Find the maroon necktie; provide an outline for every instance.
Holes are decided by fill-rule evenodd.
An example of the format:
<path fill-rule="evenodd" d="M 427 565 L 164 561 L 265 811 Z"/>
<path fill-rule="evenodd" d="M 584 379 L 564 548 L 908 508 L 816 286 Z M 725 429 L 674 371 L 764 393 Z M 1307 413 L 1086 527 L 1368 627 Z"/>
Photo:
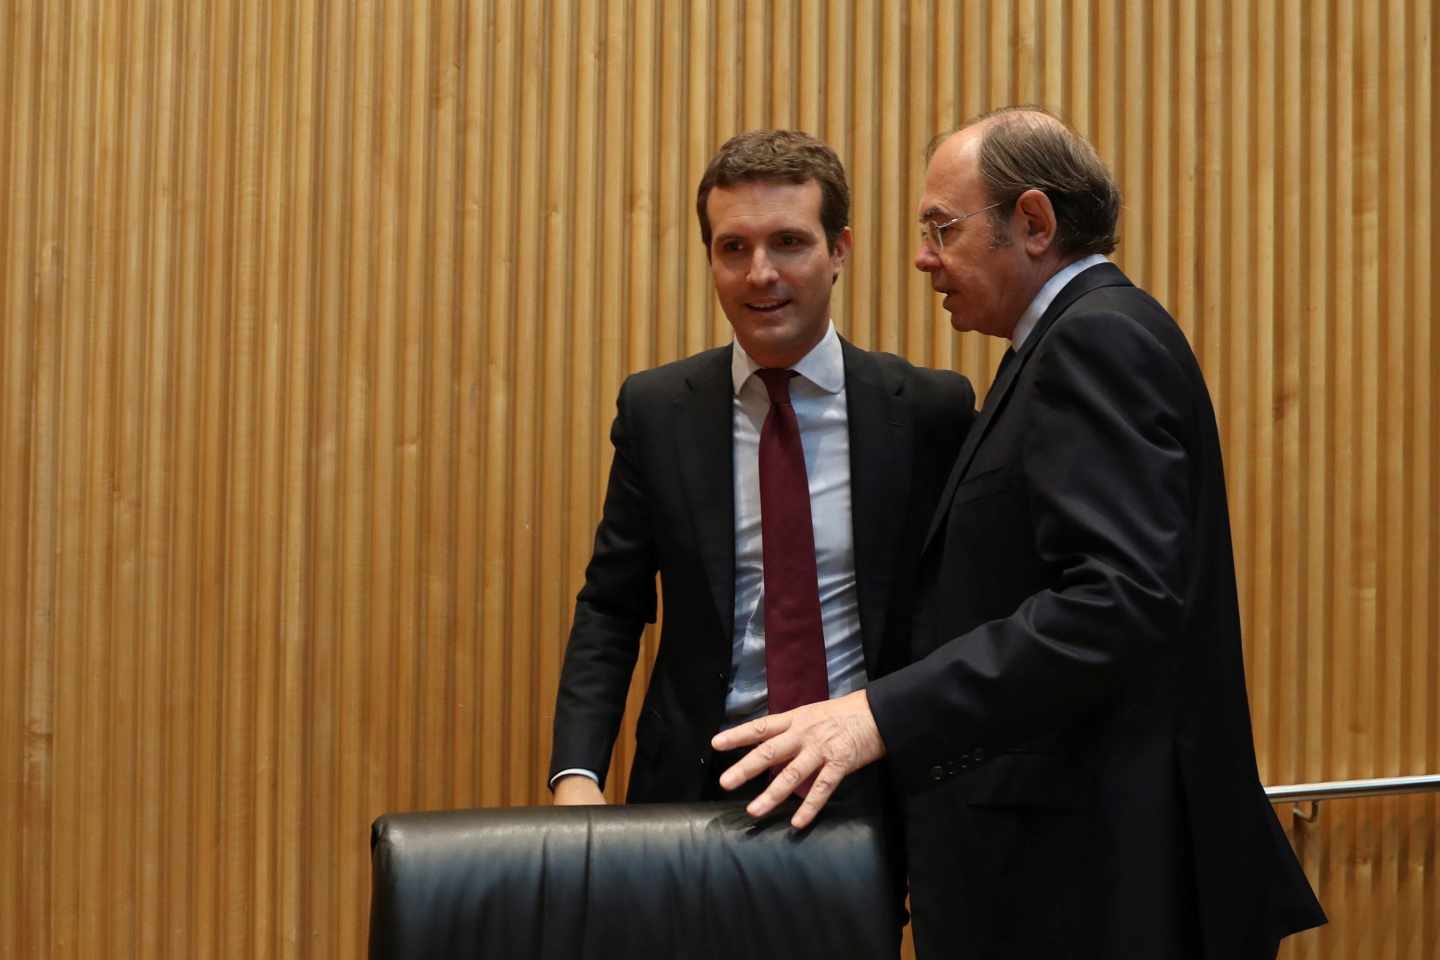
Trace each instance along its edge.
<path fill-rule="evenodd" d="M 783 369 L 762 369 L 757 372 L 769 392 L 771 408 L 761 430 L 759 446 L 759 477 L 762 523 L 765 646 L 769 713 L 774 714 L 828 698 L 827 672 L 821 620 L 810 498 L 803 452 L 797 419 L 790 399 L 789 382 L 795 371 Z"/>

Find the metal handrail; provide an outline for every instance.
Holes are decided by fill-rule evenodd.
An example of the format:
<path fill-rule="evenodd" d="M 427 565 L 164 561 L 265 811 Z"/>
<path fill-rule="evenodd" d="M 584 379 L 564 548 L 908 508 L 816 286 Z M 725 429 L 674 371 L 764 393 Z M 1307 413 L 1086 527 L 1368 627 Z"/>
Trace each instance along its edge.
<path fill-rule="evenodd" d="M 1402 793 L 1440 791 L 1440 775 L 1422 775 L 1416 776 L 1332 781 L 1265 787 L 1268 799 L 1273 803 L 1312 801 Z"/>
<path fill-rule="evenodd" d="M 1265 791 L 1271 803 L 1293 802 L 1292 813 L 1297 819 L 1312 823 L 1317 817 L 1321 800 L 1326 800 L 1383 795 L 1440 791 L 1440 775 L 1413 776 L 1333 781 L 1266 787 Z M 1301 803 L 1309 803 L 1308 811 L 1302 810 Z"/>

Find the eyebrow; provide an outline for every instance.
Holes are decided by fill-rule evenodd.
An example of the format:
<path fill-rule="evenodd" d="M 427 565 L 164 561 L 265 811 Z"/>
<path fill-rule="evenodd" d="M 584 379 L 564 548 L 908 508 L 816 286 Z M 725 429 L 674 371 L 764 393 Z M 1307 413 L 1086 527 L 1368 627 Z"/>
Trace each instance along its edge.
<path fill-rule="evenodd" d="M 813 238 L 821 235 L 815 231 L 803 226 L 781 226 L 764 234 L 762 237 L 758 238 L 761 242 L 781 236 L 803 236 Z M 712 237 L 712 245 L 729 240 L 737 240 L 748 243 L 753 241 L 748 235 L 734 232 L 717 232 Z"/>
<path fill-rule="evenodd" d="M 922 212 L 919 219 L 923 221 L 952 219 L 951 215 L 945 210 L 937 206 L 933 205 Z"/>

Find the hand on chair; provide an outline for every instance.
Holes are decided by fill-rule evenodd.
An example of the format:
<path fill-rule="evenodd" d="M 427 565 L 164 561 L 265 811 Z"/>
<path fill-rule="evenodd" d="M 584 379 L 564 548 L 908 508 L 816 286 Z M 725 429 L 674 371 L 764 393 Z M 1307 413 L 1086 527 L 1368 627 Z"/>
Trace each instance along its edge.
<path fill-rule="evenodd" d="M 747 812 L 757 817 L 766 815 L 813 778 L 813 782 L 790 823 L 797 829 L 807 827 L 832 796 L 844 777 L 884 756 L 886 751 L 868 704 L 864 689 L 840 698 L 810 704 L 776 715 L 763 717 L 715 735 L 711 745 L 719 751 L 756 746 L 720 776 L 720 785 L 730 791 L 768 769 L 779 769 L 766 790 L 747 806 Z"/>

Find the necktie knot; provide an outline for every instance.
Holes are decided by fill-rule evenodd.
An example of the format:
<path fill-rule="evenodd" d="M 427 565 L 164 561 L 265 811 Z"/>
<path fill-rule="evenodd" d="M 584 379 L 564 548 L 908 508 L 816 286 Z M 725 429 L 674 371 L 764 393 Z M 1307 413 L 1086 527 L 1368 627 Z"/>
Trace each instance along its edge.
<path fill-rule="evenodd" d="M 998 369 L 995 378 L 996 382 L 1013 361 L 1017 355 L 1017 351 L 1013 347 L 1007 347 L 997 368 Z"/>
<path fill-rule="evenodd" d="M 795 370 L 780 368 L 763 368 L 756 371 L 757 375 L 762 381 L 766 387 L 772 404 L 790 404 L 789 381 L 797 375 Z"/>
<path fill-rule="evenodd" d="M 998 400 L 1004 385 L 1003 380 L 1008 369 L 1019 354 L 1011 347 L 1007 347 L 993 377 L 982 410 L 988 410 L 993 407 Z"/>

